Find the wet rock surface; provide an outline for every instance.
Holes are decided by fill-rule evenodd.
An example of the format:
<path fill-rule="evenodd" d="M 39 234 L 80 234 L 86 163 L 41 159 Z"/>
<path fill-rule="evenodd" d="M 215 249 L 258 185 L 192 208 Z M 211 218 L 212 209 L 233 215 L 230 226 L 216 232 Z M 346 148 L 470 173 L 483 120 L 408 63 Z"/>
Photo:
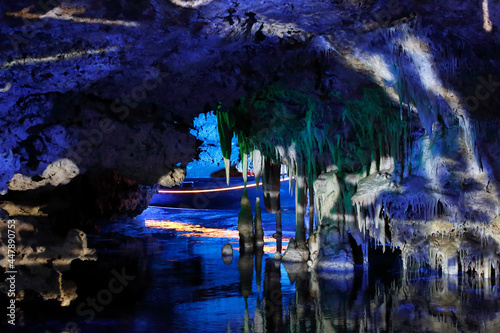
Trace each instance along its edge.
<path fill-rule="evenodd" d="M 119 171 L 108 169 L 96 169 L 73 178 L 68 184 L 55 187 L 49 184 L 45 186 L 25 191 L 11 191 L 0 200 L 0 205 L 11 217 L 26 216 L 35 216 L 46 217 L 47 223 L 63 232 L 68 230 L 72 227 L 81 228 L 87 231 L 95 231 L 97 220 L 114 219 L 137 216 L 147 208 L 152 197 L 156 192 L 157 187 L 140 185 L 133 179 L 121 175 Z"/>
<path fill-rule="evenodd" d="M 306 243 L 302 242 L 296 242 L 293 237 L 289 242 L 288 246 L 284 254 L 283 253 L 282 261 L 287 262 L 307 262 L 309 255 L 309 249 Z"/>

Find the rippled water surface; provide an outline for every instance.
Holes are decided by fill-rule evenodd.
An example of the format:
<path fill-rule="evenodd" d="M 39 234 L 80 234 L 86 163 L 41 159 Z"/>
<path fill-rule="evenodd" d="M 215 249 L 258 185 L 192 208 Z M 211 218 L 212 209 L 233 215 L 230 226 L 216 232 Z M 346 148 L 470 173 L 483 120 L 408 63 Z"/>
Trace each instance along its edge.
<path fill-rule="evenodd" d="M 54 314 L 50 302 L 42 302 L 33 308 L 23 308 L 23 319 L 32 332 L 303 332 L 500 332 L 500 320 L 498 314 L 500 303 L 498 288 L 492 280 L 488 283 L 456 278 L 401 276 L 372 267 L 370 271 L 342 274 L 308 272 L 307 265 L 295 264 L 282 264 L 271 259 L 275 251 L 275 241 L 272 237 L 275 220 L 273 214 L 263 214 L 266 243 L 264 251 L 254 255 L 240 256 L 238 250 L 237 211 L 182 210 L 151 207 L 136 219 L 127 222 L 103 223 L 100 236 L 89 237 L 89 246 L 97 248 L 99 260 L 89 266 L 75 264 L 65 276 L 78 286 L 76 304 Z M 93 312 L 88 297 L 104 297 L 101 290 L 108 288 L 114 271 L 130 277 L 122 291 L 113 293 L 110 302 Z M 294 211 L 283 212 L 284 246 L 294 233 Z M 235 250 L 232 260 L 222 261 L 221 248 L 229 242 Z"/>

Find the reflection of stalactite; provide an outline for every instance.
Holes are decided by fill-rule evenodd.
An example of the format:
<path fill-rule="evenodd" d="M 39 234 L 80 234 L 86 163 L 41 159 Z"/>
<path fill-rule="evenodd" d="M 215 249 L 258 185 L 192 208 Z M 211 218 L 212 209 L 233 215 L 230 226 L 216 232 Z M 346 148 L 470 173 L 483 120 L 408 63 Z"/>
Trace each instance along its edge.
<path fill-rule="evenodd" d="M 290 317 L 295 314 L 295 318 L 289 320 L 295 325 L 293 332 L 299 332 L 316 331 L 312 329 L 307 330 L 306 322 L 308 313 L 308 304 L 311 304 L 311 300 L 309 296 L 309 275 L 306 263 L 284 263 L 283 265 L 287 272 L 291 284 L 295 284 L 295 306 L 289 310 Z M 312 328 L 313 325 L 308 325 Z"/>
<path fill-rule="evenodd" d="M 264 304 L 266 319 L 266 330 L 269 332 L 279 332 L 283 331 L 282 312 L 282 300 L 280 262 L 270 259 L 266 259 L 265 268 L 264 291 L 263 293 L 264 297 Z"/>
<path fill-rule="evenodd" d="M 254 332 L 257 333 L 264 333 L 264 323 L 262 310 L 262 306 L 260 298 L 260 296 L 257 296 L 257 301 L 255 314 L 254 319 Z"/>
<path fill-rule="evenodd" d="M 253 254 L 240 254 L 238 262 L 238 268 L 240 279 L 240 286 L 243 297 L 247 298 L 251 294 L 252 290 L 253 266 Z"/>
<path fill-rule="evenodd" d="M 255 219 L 254 223 L 255 229 L 255 244 L 256 248 L 262 248 L 264 245 L 264 235 L 263 230 L 261 213 L 260 198 L 258 197 L 256 198 L 255 209 Z"/>
<path fill-rule="evenodd" d="M 249 317 L 248 303 L 248 299 L 249 298 L 245 297 L 245 305 L 244 320 L 243 333 L 248 333 L 250 332 Z"/>
<path fill-rule="evenodd" d="M 240 255 L 238 262 L 238 267 L 240 279 L 240 284 L 241 292 L 244 298 L 245 306 L 243 332 L 246 333 L 250 332 L 249 318 L 248 301 L 248 297 L 252 291 L 253 265 L 253 254 L 246 254 L 242 252 Z"/>
<path fill-rule="evenodd" d="M 303 268 L 304 264 L 291 264 L 283 263 L 291 283 L 295 286 L 294 303 L 288 306 L 285 317 L 286 332 L 335 332 L 339 331 L 368 332 L 379 332 L 409 331 L 416 327 L 428 331 L 456 331 L 456 327 L 471 328 L 482 327 L 481 332 L 497 331 L 500 319 L 496 314 L 498 310 L 496 286 L 492 286 L 491 281 L 483 279 L 461 279 L 454 277 L 423 279 L 405 279 L 394 275 L 392 279 L 385 274 L 381 275 L 373 270 L 370 277 L 366 271 L 353 274 L 346 278 L 345 274 L 329 274 L 325 276 L 314 271 L 309 273 Z M 266 328 L 277 330 L 274 322 Z M 266 312 L 268 321 L 274 319 Z"/>
<path fill-rule="evenodd" d="M 255 253 L 255 266 L 256 280 L 257 288 L 260 293 L 261 290 L 261 284 L 262 268 L 262 264 L 264 252 L 262 249 L 257 249 L 257 251 Z"/>

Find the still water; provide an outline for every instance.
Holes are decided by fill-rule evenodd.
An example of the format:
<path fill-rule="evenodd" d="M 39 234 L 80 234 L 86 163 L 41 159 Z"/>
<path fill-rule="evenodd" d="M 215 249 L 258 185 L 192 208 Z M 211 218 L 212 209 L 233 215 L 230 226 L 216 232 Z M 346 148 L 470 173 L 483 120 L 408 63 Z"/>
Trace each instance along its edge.
<path fill-rule="evenodd" d="M 183 210 L 151 207 L 134 220 L 102 224 L 99 236 L 89 236 L 89 247 L 97 248 L 99 259 L 92 263 L 75 263 L 65 277 L 77 285 L 78 299 L 69 307 L 62 310 L 48 301 L 22 309 L 24 323 L 34 332 L 278 332 L 500 332 L 500 305 L 499 290 L 496 284 L 458 278 L 404 276 L 372 266 L 370 270 L 346 274 L 308 272 L 307 265 L 295 264 L 282 264 L 271 259 L 275 251 L 275 241 L 272 237 L 275 220 L 273 214 L 262 214 L 266 240 L 264 251 L 254 255 L 240 256 L 238 250 L 237 211 Z M 294 212 L 285 210 L 283 214 L 283 245 L 294 233 Z M 221 248 L 229 242 L 235 250 L 232 260 L 222 261 Z M 112 287 L 112 300 L 103 299 L 104 291 Z M 109 283 L 120 274 L 123 287 Z M 92 298 L 102 299 L 103 304 L 91 304 Z"/>

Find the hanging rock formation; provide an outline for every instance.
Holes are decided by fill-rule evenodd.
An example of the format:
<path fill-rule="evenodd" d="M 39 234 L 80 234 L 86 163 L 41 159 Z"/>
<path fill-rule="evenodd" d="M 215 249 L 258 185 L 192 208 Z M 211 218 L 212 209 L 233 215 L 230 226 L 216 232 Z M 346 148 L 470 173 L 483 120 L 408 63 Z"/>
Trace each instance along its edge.
<path fill-rule="evenodd" d="M 319 179 L 324 184 L 314 191 L 317 229 L 309 234 L 310 264 L 345 267 L 366 263 L 368 245 L 400 249 L 406 269 L 415 262 L 450 274 L 467 271 L 487 277 L 497 267 L 499 202 L 500 170 L 500 120 L 498 94 L 500 75 L 498 45 L 499 3 L 488 0 L 486 8 L 478 1 L 352 1 L 236 2 L 227 0 L 199 1 L 68 1 L 47 4 L 26 0 L 3 3 L 0 8 L 2 39 L 0 57 L 0 195 L 16 195 L 10 202 L 11 212 L 38 215 L 61 208 L 56 199 L 48 203 L 22 200 L 17 195 L 32 191 L 64 188 L 87 173 L 112 171 L 145 188 L 132 198 L 113 204 L 100 203 L 103 210 L 131 215 L 140 213 L 157 183 L 170 187 L 183 182 L 186 165 L 197 156 L 198 141 L 188 132 L 196 115 L 213 110 L 227 116 L 226 134 L 235 134 L 259 170 L 263 160 L 286 166 L 292 178 L 304 177 L 310 191 Z M 275 199 L 266 207 L 280 214 Z M 104 201 L 113 201 L 117 196 L 103 196 Z M 327 173 L 336 168 L 335 178 Z M 71 193 L 71 203 L 79 197 Z"/>

